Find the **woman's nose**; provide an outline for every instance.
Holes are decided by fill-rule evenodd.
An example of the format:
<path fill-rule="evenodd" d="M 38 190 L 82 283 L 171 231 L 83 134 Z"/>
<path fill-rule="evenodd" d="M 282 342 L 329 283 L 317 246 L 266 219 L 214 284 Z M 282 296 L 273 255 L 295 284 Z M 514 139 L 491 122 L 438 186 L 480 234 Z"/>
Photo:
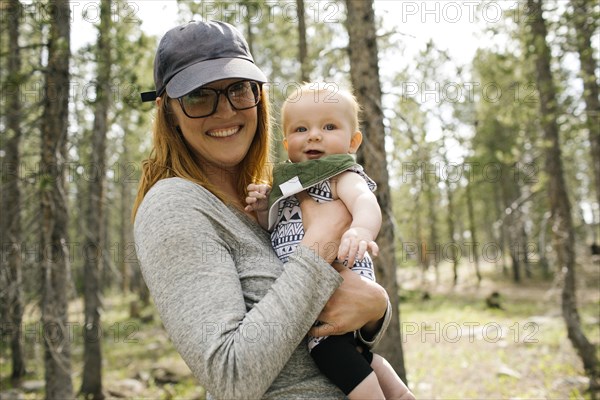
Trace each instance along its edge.
<path fill-rule="evenodd" d="M 231 115 L 235 113 L 235 109 L 232 106 L 224 93 L 219 93 L 218 99 L 217 102 L 217 108 L 214 114 L 222 117 L 224 116 L 226 117 Z"/>

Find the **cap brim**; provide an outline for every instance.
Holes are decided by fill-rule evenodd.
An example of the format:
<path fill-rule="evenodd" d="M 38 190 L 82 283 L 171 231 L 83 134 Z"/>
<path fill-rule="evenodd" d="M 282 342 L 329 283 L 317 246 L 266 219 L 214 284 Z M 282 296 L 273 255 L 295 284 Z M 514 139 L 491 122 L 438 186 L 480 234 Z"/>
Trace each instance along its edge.
<path fill-rule="evenodd" d="M 178 98 L 187 94 L 199 87 L 218 80 L 237 78 L 254 80 L 263 83 L 267 82 L 267 79 L 263 72 L 251 61 L 240 58 L 221 58 L 219 59 L 209 60 L 197 63 L 190 66 L 176 74 L 166 85 L 166 91 L 169 97 L 174 98 Z"/>

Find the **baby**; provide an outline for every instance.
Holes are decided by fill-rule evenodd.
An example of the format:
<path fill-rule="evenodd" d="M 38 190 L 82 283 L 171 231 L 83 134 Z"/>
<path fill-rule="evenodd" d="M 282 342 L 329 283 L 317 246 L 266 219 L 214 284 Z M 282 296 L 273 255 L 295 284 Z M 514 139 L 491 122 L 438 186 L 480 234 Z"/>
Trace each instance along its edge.
<path fill-rule="evenodd" d="M 366 279 L 375 280 L 372 260 L 367 251 L 376 256 L 379 250 L 375 240 L 381 226 L 381 211 L 373 192 L 376 188 L 376 183 L 366 175 L 360 165 L 356 164 L 353 157 L 362 142 L 362 134 L 359 130 L 359 106 L 355 98 L 349 91 L 341 90 L 334 84 L 311 83 L 302 85 L 298 94 L 287 98 L 282 108 L 283 143 L 288 153 L 289 162 L 276 165 L 273 172 L 273 185 L 249 184 L 246 211 L 255 211 L 260 224 L 271 231 L 272 244 L 279 258 L 285 263 L 303 237 L 302 216 L 299 201 L 294 195 L 306 190 L 309 195 L 318 202 L 336 200 L 342 200 L 352 215 L 352 223 L 341 239 L 336 262 L 343 262 Z M 319 369 L 351 399 L 414 399 L 414 397 L 385 359 L 371 351 L 355 339 L 357 332 L 325 337 L 309 337 L 309 350 Z"/>

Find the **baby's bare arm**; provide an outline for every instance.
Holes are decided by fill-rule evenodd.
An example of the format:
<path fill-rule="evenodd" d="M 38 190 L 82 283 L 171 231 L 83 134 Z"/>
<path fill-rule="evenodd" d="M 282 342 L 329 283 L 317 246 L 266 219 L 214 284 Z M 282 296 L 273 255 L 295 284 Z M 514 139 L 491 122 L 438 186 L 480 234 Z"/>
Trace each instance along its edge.
<path fill-rule="evenodd" d="M 336 194 L 345 204 L 352 216 L 353 221 L 350 228 L 344 233 L 339 250 L 338 258 L 342 260 L 348 258 L 348 265 L 352 266 L 356 257 L 359 259 L 363 258 L 365 251 L 370 250 L 375 257 L 379 250 L 377 245 L 374 241 L 380 230 L 382 218 L 381 211 L 376 198 L 369 188 L 366 182 L 359 174 L 352 172 L 345 172 L 337 176 L 335 188 Z"/>

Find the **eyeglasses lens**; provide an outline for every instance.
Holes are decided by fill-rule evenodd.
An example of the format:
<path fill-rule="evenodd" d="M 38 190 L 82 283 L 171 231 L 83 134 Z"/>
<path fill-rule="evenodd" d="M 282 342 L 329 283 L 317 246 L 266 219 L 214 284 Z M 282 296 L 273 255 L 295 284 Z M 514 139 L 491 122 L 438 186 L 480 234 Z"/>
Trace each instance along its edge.
<path fill-rule="evenodd" d="M 237 110 L 245 110 L 256 106 L 260 100 L 260 88 L 258 83 L 254 81 L 240 81 L 233 84 L 222 90 L 218 90 L 210 88 L 200 88 L 181 98 L 181 103 L 185 112 L 189 117 L 196 118 L 209 116 L 215 112 L 217 108 L 220 94 L 225 95 L 233 108 Z"/>

